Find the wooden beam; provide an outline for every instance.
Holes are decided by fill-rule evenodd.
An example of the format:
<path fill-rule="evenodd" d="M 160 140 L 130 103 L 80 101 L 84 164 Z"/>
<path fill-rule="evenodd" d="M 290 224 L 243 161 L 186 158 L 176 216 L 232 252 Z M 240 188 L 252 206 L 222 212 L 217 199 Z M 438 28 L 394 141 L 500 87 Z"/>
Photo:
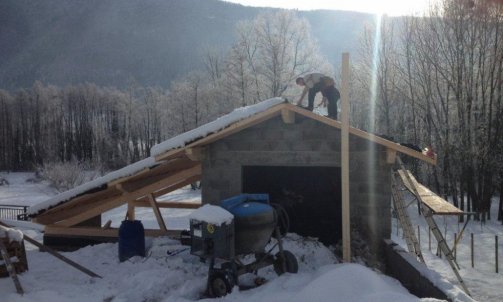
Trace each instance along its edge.
<path fill-rule="evenodd" d="M 180 171 L 186 170 L 200 164 L 201 163 L 191 161 L 187 159 L 183 161 L 178 161 L 172 165 L 174 167 L 166 167 L 163 169 L 163 173 L 155 173 L 155 175 L 146 175 L 142 178 L 128 181 L 120 184 L 123 190 L 127 192 L 131 192 L 135 191 L 152 183 L 158 182 L 158 181 L 177 173 Z"/>
<path fill-rule="evenodd" d="M 349 182 L 349 53 L 342 53 L 341 100 L 341 122 L 342 126 L 341 135 L 341 175 L 342 197 L 342 230 L 343 252 L 343 260 L 346 262 L 351 262 L 351 251 L 350 228 L 350 205 Z"/>
<path fill-rule="evenodd" d="M 394 164 L 396 160 L 396 157 L 397 151 L 393 149 L 387 148 L 386 151 L 386 162 L 389 164 Z"/>
<path fill-rule="evenodd" d="M 188 185 L 196 181 L 202 180 L 201 179 L 201 175 L 199 174 L 200 175 L 195 175 L 186 179 L 186 180 L 177 183 L 171 186 L 167 187 L 155 192 L 154 195 L 156 198 L 171 192 Z"/>
<path fill-rule="evenodd" d="M 155 215 L 157 221 L 159 225 L 161 230 L 166 231 L 167 231 L 167 229 L 164 221 L 154 196 L 151 194 L 149 194 L 148 197 L 149 202 Z"/>
<path fill-rule="evenodd" d="M 181 202 L 156 202 L 158 207 L 161 208 L 185 209 L 195 209 L 199 208 L 203 204 L 199 203 Z M 149 201 L 145 200 L 138 200 L 133 202 L 134 206 L 137 207 L 151 207 L 151 205 Z"/>
<path fill-rule="evenodd" d="M 92 208 L 82 212 L 70 218 L 58 223 L 58 225 L 65 226 L 72 226 L 104 212 L 119 206 L 129 201 L 135 200 L 141 197 L 155 192 L 164 188 L 175 184 L 195 175 L 201 175 L 201 165 L 197 165 L 189 169 L 176 173 L 147 186 L 141 188 L 136 191 L 124 194 L 105 203 L 101 203 Z"/>
<path fill-rule="evenodd" d="M 101 237 L 109 237 L 111 238 L 118 237 L 118 228 L 112 228 L 106 229 L 87 227 L 63 227 L 52 225 L 46 225 L 44 231 L 45 235 L 64 236 L 78 236 Z M 149 237 L 172 236 L 179 236 L 182 230 L 165 230 L 145 229 L 145 235 Z"/>
<path fill-rule="evenodd" d="M 288 109 L 287 108 L 283 108 L 281 111 L 281 114 L 283 122 L 287 124 L 294 124 L 295 122 L 295 112 Z"/>
<path fill-rule="evenodd" d="M 123 194 L 117 194 L 112 196 L 105 199 L 99 200 L 101 199 L 88 200 L 79 205 L 80 204 L 75 204 L 70 208 L 65 208 L 61 210 L 55 212 L 45 213 L 33 219 L 34 222 L 45 225 L 52 224 L 79 214 L 87 210 L 92 209 L 99 205 L 99 204 L 106 203 L 121 197 Z"/>
<path fill-rule="evenodd" d="M 75 206 L 79 207 L 87 203 L 93 203 L 95 199 L 102 200 L 107 199 L 113 196 L 116 196 L 122 194 L 114 187 L 110 188 L 110 187 L 100 191 L 92 193 L 85 194 L 77 197 L 75 197 L 71 200 L 63 204 L 54 207 L 42 213 L 37 215 L 33 220 L 39 220 L 37 219 L 43 220 L 47 216 L 53 215 L 58 213 L 71 211 Z"/>
<path fill-rule="evenodd" d="M 186 147 L 185 152 L 187 156 L 190 160 L 199 162 L 203 160 L 205 155 L 204 148 L 205 147 L 193 147 L 191 148 L 187 148 Z"/>

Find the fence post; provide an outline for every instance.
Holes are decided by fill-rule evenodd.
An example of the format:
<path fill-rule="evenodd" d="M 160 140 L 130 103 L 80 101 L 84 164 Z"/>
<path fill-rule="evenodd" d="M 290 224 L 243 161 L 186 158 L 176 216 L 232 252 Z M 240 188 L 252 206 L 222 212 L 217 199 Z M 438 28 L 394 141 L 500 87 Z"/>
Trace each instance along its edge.
<path fill-rule="evenodd" d="M 499 267 L 498 250 L 498 237 L 499 236 L 495 235 L 495 259 L 496 273 L 500 272 L 499 271 Z"/>
<path fill-rule="evenodd" d="M 428 227 L 428 232 L 429 248 L 430 253 L 431 251 L 431 229 L 432 228 Z"/>
<path fill-rule="evenodd" d="M 417 225 L 418 239 L 418 243 L 420 248 L 421 246 L 421 240 L 420 231 L 420 227 L 421 226 Z"/>
<path fill-rule="evenodd" d="M 473 269 L 474 267 L 474 235 L 475 234 L 471 233 L 471 265 Z"/>
<path fill-rule="evenodd" d="M 457 257 L 457 244 L 456 246 L 457 233 L 454 233 L 454 241 L 453 248 L 454 258 L 456 261 Z"/>

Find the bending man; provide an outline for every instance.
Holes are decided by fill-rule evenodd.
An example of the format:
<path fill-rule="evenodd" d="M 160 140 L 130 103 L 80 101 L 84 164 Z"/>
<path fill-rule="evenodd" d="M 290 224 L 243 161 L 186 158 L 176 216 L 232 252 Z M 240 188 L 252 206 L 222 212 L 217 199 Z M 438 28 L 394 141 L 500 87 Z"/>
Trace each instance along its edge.
<path fill-rule="evenodd" d="M 308 94 L 308 105 L 305 109 L 312 111 L 314 107 L 314 100 L 315 96 L 318 92 L 322 92 L 323 99 L 322 104 L 326 105 L 327 100 L 328 102 L 328 117 L 335 119 L 337 119 L 337 102 L 340 97 L 340 93 L 335 87 L 335 83 L 333 79 L 320 73 L 311 73 L 296 79 L 296 84 L 304 87 L 302 94 L 297 103 L 298 107 L 301 105 L 306 94 Z"/>

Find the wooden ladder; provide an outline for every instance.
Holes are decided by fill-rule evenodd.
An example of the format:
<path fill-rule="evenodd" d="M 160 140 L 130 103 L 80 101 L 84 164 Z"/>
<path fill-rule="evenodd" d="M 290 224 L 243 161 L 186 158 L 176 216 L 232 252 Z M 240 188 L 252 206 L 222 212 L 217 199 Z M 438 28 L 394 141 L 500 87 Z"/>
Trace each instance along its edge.
<path fill-rule="evenodd" d="M 393 203 L 396 214 L 399 222 L 402 227 L 409 252 L 415 254 L 418 259 L 423 263 L 425 263 L 424 257 L 423 257 L 419 243 L 409 217 L 402 193 L 404 189 L 403 187 L 399 186 L 397 179 L 401 179 L 396 176 L 396 172 L 392 172 L 392 191 Z"/>
<path fill-rule="evenodd" d="M 401 170 L 404 171 L 405 179 L 408 183 L 407 187 L 412 188 L 413 192 L 411 192 L 417 200 L 420 205 L 420 209 L 422 214 L 426 221 L 430 229 L 434 235 L 437 241 L 439 247 L 442 252 L 445 256 L 455 275 L 466 294 L 471 295 L 459 272 L 460 268 L 455 259 L 452 251 L 449 247 L 446 241 L 433 217 L 433 213 L 431 209 L 426 206 L 422 201 L 415 185 L 410 177 L 408 171 L 404 167 L 401 160 L 398 155 L 396 158 Z"/>
<path fill-rule="evenodd" d="M 9 254 L 6 247 L 2 241 L 0 239 L 0 252 L 5 263 L 7 270 L 15 285 L 17 292 L 17 293 L 22 295 L 24 292 L 16 273 L 15 268 L 12 263 L 11 263 Z"/>

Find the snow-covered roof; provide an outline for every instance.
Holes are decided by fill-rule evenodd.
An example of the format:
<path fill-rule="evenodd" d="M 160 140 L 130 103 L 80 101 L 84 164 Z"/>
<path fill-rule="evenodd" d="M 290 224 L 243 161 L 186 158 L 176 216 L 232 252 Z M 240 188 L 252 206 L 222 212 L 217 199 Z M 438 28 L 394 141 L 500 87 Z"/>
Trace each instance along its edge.
<path fill-rule="evenodd" d="M 284 102 L 284 99 L 278 97 L 270 99 L 264 101 L 250 106 L 238 108 L 234 110 L 230 113 L 199 127 L 174 137 L 159 144 L 152 147 L 151 152 L 151 156 L 143 160 L 134 163 L 127 166 L 69 190 L 56 195 L 45 201 L 30 207 L 27 211 L 27 215 L 36 215 L 43 211 L 56 206 L 85 193 L 93 189 L 107 185 L 109 182 L 133 175 L 143 170 L 160 164 L 163 161 L 156 161 L 155 157 L 158 155 L 173 149 L 181 148 L 192 142 L 221 130 L 239 121 L 264 111 L 274 106 Z"/>
<path fill-rule="evenodd" d="M 223 129 L 234 123 L 266 110 L 278 104 L 285 102 L 284 99 L 277 97 L 258 103 L 254 105 L 235 109 L 234 111 L 202 126 L 189 131 L 165 141 L 152 147 L 151 152 L 152 156 L 156 156 L 170 150 L 182 147 L 191 142 Z"/>

